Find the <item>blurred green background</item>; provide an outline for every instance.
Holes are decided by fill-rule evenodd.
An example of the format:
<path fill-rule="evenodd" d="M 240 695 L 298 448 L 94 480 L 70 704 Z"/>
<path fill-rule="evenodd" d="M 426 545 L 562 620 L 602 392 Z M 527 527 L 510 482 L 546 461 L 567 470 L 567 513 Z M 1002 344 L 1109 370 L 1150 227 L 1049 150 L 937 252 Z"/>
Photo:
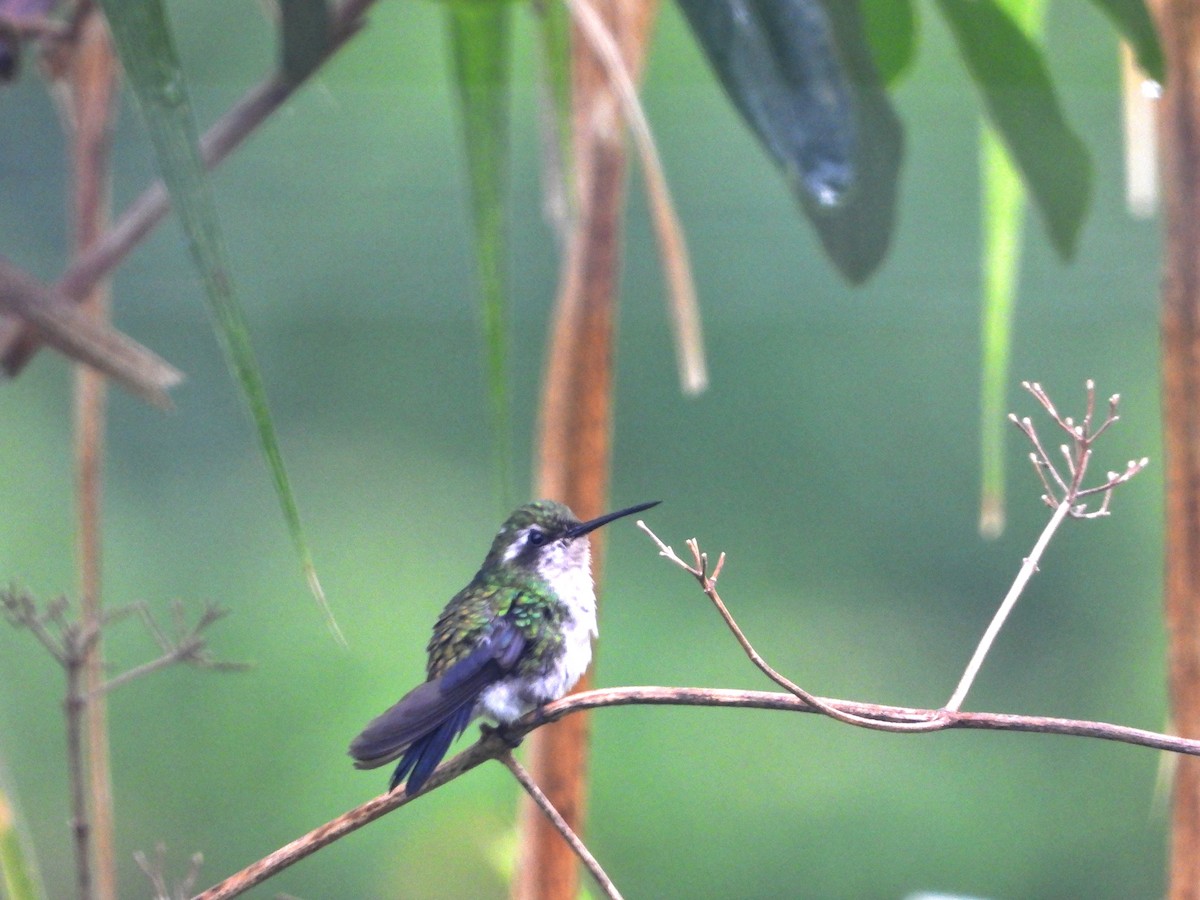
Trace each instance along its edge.
<path fill-rule="evenodd" d="M 316 563 L 350 648 L 335 645 L 306 591 L 249 423 L 219 354 L 178 227 L 168 222 L 117 274 L 117 323 L 189 374 L 167 416 L 114 391 L 105 502 L 107 602 L 219 602 L 234 613 L 210 633 L 216 655 L 255 664 L 241 675 L 171 669 L 114 693 L 110 709 L 123 896 L 150 894 L 130 855 L 163 842 L 175 876 L 202 850 L 204 886 L 384 789 L 386 774 L 352 770 L 344 748 L 359 727 L 422 677 L 424 641 L 440 606 L 472 575 L 504 513 L 495 496 L 459 132 L 437 5 L 395 2 L 374 8 L 367 29 L 214 177 L 217 199 Z M 664 5 L 643 93 L 690 242 L 705 318 L 713 388 L 697 400 L 680 396 L 651 229 L 634 177 L 620 318 L 613 506 L 662 498 L 648 522 L 678 549 L 688 536 L 729 554 L 722 595 L 770 662 L 808 689 L 830 696 L 933 707 L 946 700 L 983 629 L 1048 515 L 1015 430 L 1010 439 L 1008 531 L 995 543 L 978 538 L 978 104 L 940 21 L 923 5 L 918 63 L 893 94 L 908 133 L 897 238 L 883 271 L 861 290 L 840 283 L 777 175 L 725 102 L 674 6 Z M 864 732 L 807 715 L 641 707 L 595 715 L 589 838 L 592 849 L 628 897 L 900 897 L 919 889 L 1006 898 L 1159 896 L 1163 886 L 1165 819 L 1153 751 L 1078 739 L 980 732 L 907 737 Z M 1160 601 L 1161 483 L 1157 374 L 1158 223 L 1133 221 L 1123 208 L 1116 38 L 1091 5 L 1053 4 L 1047 26 L 1048 57 L 1067 112 L 1095 157 L 1097 194 L 1074 265 L 1057 262 L 1036 219 L 1027 227 L 1013 376 L 1043 381 L 1064 410 L 1080 412 L 1085 377 L 1123 395 L 1123 422 L 1100 447 L 1098 470 L 1147 454 L 1153 466 L 1117 496 L 1113 518 L 1065 527 L 986 665 L 968 707 L 1165 727 Z M 328 848 L 260 888 L 255 897 L 504 897 L 517 789 L 494 764 Z M 597 683 L 766 687 L 698 591 L 627 522 L 610 529 Z M 69 368 L 49 352 L 0 392 L 0 576 L 46 597 L 74 593 Z M 60 671 L 26 634 L 0 629 L 0 780 L 13 793 L 52 898 L 72 891 Z M 530 21 L 520 14 L 514 104 L 513 355 L 518 487 L 527 491 L 537 394 L 557 259 L 541 215 Z M 0 95 L 0 249 L 46 279 L 60 271 L 67 242 L 63 140 L 45 87 L 32 68 Z M 202 125 L 223 111 L 274 59 L 271 27 L 252 4 L 215 0 L 171 7 Z M 116 207 L 123 208 L 155 170 L 140 122 L 126 107 L 117 139 Z M 110 632 L 110 661 L 121 670 L 156 653 L 132 621 Z M 1014 382 L 1010 408 L 1036 413 Z"/>

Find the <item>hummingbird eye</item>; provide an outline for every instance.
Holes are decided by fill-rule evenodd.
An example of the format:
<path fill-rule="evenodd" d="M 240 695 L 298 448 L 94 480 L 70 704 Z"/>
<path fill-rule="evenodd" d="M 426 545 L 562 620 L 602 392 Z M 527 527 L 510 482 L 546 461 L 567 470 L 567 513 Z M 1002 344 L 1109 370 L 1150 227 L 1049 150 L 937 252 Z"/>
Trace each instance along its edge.
<path fill-rule="evenodd" d="M 528 533 L 527 538 L 528 543 L 533 546 L 541 546 L 546 542 L 547 538 L 546 534 L 542 531 L 536 528 L 532 528 Z"/>

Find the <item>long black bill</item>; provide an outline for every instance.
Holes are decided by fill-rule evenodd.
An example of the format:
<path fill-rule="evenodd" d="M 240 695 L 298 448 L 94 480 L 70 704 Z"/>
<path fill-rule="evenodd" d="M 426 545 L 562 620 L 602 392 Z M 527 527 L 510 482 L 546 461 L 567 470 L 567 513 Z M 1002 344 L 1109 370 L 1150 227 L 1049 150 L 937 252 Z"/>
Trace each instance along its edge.
<path fill-rule="evenodd" d="M 616 519 L 646 510 L 658 505 L 662 501 L 652 501 L 607 514 L 580 524 L 568 530 L 566 537 L 573 538 L 584 535 Z"/>

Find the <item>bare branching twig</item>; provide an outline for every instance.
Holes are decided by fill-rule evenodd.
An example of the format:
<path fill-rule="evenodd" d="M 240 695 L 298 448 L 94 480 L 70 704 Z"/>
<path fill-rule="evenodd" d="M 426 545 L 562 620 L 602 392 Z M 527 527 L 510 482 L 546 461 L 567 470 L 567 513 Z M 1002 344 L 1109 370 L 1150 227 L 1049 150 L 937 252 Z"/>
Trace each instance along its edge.
<path fill-rule="evenodd" d="M 78 894 L 82 898 L 93 897 L 93 880 L 90 859 L 93 827 L 89 818 L 84 739 L 84 723 L 89 706 L 97 697 L 136 678 L 175 663 L 186 663 L 206 668 L 229 669 L 238 666 L 213 660 L 206 651 L 202 632 L 225 614 L 215 605 L 207 605 L 194 626 L 185 626 L 182 604 L 174 604 L 176 638 L 169 637 L 156 622 L 144 604 L 101 610 L 98 622 L 72 618 L 67 615 L 69 604 L 60 597 L 41 609 L 30 594 L 11 587 L 0 591 L 0 609 L 13 627 L 28 629 L 65 671 L 66 681 L 65 702 L 67 758 L 72 810 L 71 826 L 75 845 Z M 161 657 L 112 678 L 90 692 L 84 676 L 89 651 L 99 638 L 103 627 L 138 614 L 162 649 Z M 182 893 L 191 890 L 190 882 Z"/>
<path fill-rule="evenodd" d="M 990 649 L 1017 601 L 1035 572 L 1051 539 L 1066 518 L 1092 519 L 1108 515 L 1111 497 L 1114 489 L 1132 478 L 1148 465 L 1148 458 L 1129 461 L 1123 472 L 1108 472 L 1106 481 L 1097 486 L 1083 487 L 1096 440 L 1118 420 L 1119 395 L 1114 394 L 1108 400 L 1106 417 L 1095 426 L 1095 384 L 1089 379 L 1086 383 L 1086 410 L 1081 423 L 1060 415 L 1047 393 L 1039 383 L 1022 382 L 1022 386 L 1035 398 L 1059 428 L 1067 434 L 1069 442 L 1058 447 L 1066 469 L 1062 472 L 1045 448 L 1029 416 L 1019 419 L 1010 413 L 1009 418 L 1029 439 L 1034 449 L 1029 456 L 1044 490 L 1042 501 L 1055 510 L 985 632 L 945 708 L 949 710 L 960 709 Z M 1102 499 L 1098 508 L 1090 510 L 1085 499 L 1102 493 Z"/>
<path fill-rule="evenodd" d="M 725 562 L 725 554 L 721 554 L 711 575 L 708 574 L 708 556 L 700 550 L 697 539 L 688 539 L 687 544 L 695 562 L 690 566 L 654 534 L 640 519 L 636 525 L 650 537 L 659 548 L 659 554 L 692 575 L 697 581 L 751 661 L 770 679 L 818 711 L 838 721 L 861 727 L 886 731 L 933 731 L 945 727 L 942 717 L 935 711 L 911 721 L 883 720 L 859 716 L 839 708 L 806 691 L 771 666 L 752 645 L 717 593 L 716 583 Z"/>
<path fill-rule="evenodd" d="M 199 872 L 203 862 L 203 854 L 198 852 L 193 854 L 190 860 L 187 874 L 173 885 L 168 885 L 166 850 L 164 843 L 156 844 L 153 860 L 140 850 L 134 852 L 133 856 L 136 863 L 149 880 L 154 891 L 154 900 L 185 900 L 191 893 L 199 876 Z"/>

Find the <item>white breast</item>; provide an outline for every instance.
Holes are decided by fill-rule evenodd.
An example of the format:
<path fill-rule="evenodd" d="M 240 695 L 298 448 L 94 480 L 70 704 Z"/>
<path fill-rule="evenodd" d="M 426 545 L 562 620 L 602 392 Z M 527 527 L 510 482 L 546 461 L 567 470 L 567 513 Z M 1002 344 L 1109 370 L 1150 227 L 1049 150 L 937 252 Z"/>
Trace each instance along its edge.
<path fill-rule="evenodd" d="M 562 545 L 543 558 L 540 573 L 550 585 L 567 610 L 563 625 L 563 652 L 559 659 L 551 663 L 544 674 L 534 678 L 511 679 L 495 684 L 484 691 L 479 700 L 479 711 L 503 723 L 510 722 L 537 706 L 565 695 L 581 678 L 591 661 L 593 640 L 598 634 L 595 593 L 590 570 L 590 553 L 586 537 Z"/>

